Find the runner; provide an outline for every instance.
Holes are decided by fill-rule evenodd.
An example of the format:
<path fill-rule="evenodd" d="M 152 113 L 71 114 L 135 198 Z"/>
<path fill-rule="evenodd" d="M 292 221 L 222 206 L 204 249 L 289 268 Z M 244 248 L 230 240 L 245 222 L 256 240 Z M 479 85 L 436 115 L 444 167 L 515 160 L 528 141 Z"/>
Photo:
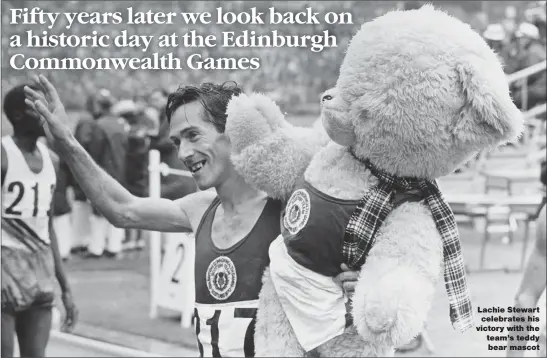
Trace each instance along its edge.
<path fill-rule="evenodd" d="M 2 308 L 1 323 L 2 336 L 1 357 L 12 357 L 14 349 L 14 335 L 18 340 L 21 357 L 44 357 L 52 322 L 52 309 L 54 305 L 55 283 L 56 278 L 62 290 L 62 297 L 66 312 L 64 330 L 72 330 L 77 318 L 77 312 L 63 268 L 52 220 L 53 195 L 58 175 L 59 160 L 38 138 L 44 135 L 38 114 L 25 104 L 24 84 L 9 90 L 4 99 L 4 111 L 13 128 L 13 135 L 3 137 L 1 146 L 2 222 L 1 256 L 2 262 L 1 301 Z"/>

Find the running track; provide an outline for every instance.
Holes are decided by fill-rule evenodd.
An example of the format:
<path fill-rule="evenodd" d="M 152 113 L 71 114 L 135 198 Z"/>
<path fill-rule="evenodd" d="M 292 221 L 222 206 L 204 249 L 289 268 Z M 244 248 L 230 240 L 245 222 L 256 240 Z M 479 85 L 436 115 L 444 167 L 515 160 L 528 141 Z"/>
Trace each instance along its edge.
<path fill-rule="evenodd" d="M 57 332 L 52 332 L 46 353 L 47 357 L 163 357 L 146 352 L 109 344 L 94 340 Z M 194 350 L 188 349 L 187 353 L 179 356 L 194 357 L 198 355 Z M 19 356 L 17 351 L 15 356 Z"/>

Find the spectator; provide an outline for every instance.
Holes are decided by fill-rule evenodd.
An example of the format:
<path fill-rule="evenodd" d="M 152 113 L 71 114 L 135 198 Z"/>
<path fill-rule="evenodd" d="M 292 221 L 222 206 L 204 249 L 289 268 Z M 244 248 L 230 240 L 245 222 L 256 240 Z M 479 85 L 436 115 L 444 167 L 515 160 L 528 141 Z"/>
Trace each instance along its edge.
<path fill-rule="evenodd" d="M 88 97 L 86 105 L 86 109 L 92 118 L 81 118 L 77 123 L 74 136 L 96 162 L 100 159 L 102 148 L 99 143 L 98 136 L 99 129 L 96 122 L 113 103 L 114 99 L 108 90 L 101 89 L 94 95 Z M 67 172 L 67 185 L 73 188 L 74 198 L 72 216 L 72 252 L 86 252 L 91 239 L 91 233 L 93 229 L 91 222 L 92 208 L 84 193 L 72 176 L 71 172 Z"/>
<path fill-rule="evenodd" d="M 540 39 L 545 47 L 546 35 L 546 24 L 547 18 L 546 14 L 545 1 L 540 1 L 538 6 L 534 6 L 530 8 L 525 11 L 525 17 L 526 21 L 534 25 L 538 28 L 539 32 Z"/>
<path fill-rule="evenodd" d="M 160 112 L 160 113 L 164 111 L 166 106 L 167 100 L 169 93 L 163 89 L 159 88 L 153 90 L 148 97 L 148 104 L 153 108 L 154 108 Z"/>
<path fill-rule="evenodd" d="M 130 100 L 124 100 L 115 105 L 113 109 L 113 113 L 120 116 L 125 119 L 130 126 L 127 141 L 127 151 L 125 163 L 125 168 L 126 188 L 134 195 L 141 197 L 148 196 L 148 155 L 150 140 L 148 134 L 151 128 L 149 118 L 147 117 L 143 108 L 139 108 L 137 104 Z M 139 249 L 144 248 L 143 231 L 136 229 L 126 229 L 125 232 L 124 250 Z"/>
<path fill-rule="evenodd" d="M 545 48 L 541 41 L 538 28 L 530 23 L 522 23 L 519 27 L 515 34 L 517 39 L 518 53 L 518 70 L 524 69 L 546 60 Z M 531 108 L 539 104 L 545 103 L 546 99 L 546 89 L 547 83 L 545 70 L 538 73 L 527 77 L 527 89 L 522 86 L 518 87 L 514 94 L 515 103 L 523 110 Z M 522 103 L 522 92 L 527 90 L 528 96 L 527 103 Z"/>
<path fill-rule="evenodd" d="M 106 105 L 101 108 L 105 112 L 97 119 L 96 144 L 102 150 L 96 161 L 98 165 L 121 184 L 126 186 L 125 165 L 127 150 L 127 138 L 130 127 L 130 125 L 114 111 L 118 109 L 114 106 L 113 101 L 109 101 Z M 91 221 L 93 227 L 91 241 L 88 247 L 88 257 L 92 258 L 96 258 L 104 255 L 109 258 L 118 258 L 122 249 L 122 243 L 125 236 L 125 230 L 112 225 L 94 208 L 91 217 Z"/>
<path fill-rule="evenodd" d="M 137 196 L 142 197 L 147 195 L 147 173 L 148 171 L 147 164 L 149 145 L 150 140 L 148 136 L 149 126 L 148 120 L 143 109 L 137 107 L 137 104 L 130 100 L 124 100 L 115 105 L 112 112 L 116 115 L 122 117 L 129 125 L 129 130 L 127 133 L 127 150 L 125 164 L 125 184 L 127 189 L 133 194 Z"/>
<path fill-rule="evenodd" d="M 504 28 L 501 24 L 494 23 L 487 26 L 486 30 L 484 31 L 483 36 L 486 41 L 493 50 L 500 56 L 505 68 L 504 68 L 506 73 L 510 73 L 514 71 L 515 65 L 510 52 L 510 47 L 507 43 L 508 41 L 508 37 Z"/>
<path fill-rule="evenodd" d="M 157 136 L 159 131 L 159 127 L 161 119 L 160 116 L 164 115 L 165 109 L 166 104 L 169 93 L 162 89 L 158 88 L 151 92 L 148 97 L 148 102 L 147 100 L 149 106 L 146 110 L 146 115 L 154 121 L 155 125 L 154 130 L 149 132 L 152 135 Z"/>

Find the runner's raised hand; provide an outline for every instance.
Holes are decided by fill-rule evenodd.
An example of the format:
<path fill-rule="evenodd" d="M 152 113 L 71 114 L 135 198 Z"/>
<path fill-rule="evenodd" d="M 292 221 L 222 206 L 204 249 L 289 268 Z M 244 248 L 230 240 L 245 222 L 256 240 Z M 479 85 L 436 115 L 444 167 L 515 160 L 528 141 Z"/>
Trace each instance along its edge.
<path fill-rule="evenodd" d="M 27 86 L 24 89 L 26 97 L 25 102 L 39 113 L 46 130 L 55 140 L 65 137 L 70 133 L 69 121 L 65 109 L 55 88 L 42 74 L 38 76 L 33 76 L 32 80 L 33 84 L 40 92 Z"/>

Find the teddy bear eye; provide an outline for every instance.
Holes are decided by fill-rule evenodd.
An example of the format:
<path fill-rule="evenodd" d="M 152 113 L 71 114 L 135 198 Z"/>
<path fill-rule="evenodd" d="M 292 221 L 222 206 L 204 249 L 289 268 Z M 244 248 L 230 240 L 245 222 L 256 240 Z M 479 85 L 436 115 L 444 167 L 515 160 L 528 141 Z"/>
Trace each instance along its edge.
<path fill-rule="evenodd" d="M 322 97 L 322 101 L 332 100 L 334 98 L 330 95 L 326 95 Z"/>

